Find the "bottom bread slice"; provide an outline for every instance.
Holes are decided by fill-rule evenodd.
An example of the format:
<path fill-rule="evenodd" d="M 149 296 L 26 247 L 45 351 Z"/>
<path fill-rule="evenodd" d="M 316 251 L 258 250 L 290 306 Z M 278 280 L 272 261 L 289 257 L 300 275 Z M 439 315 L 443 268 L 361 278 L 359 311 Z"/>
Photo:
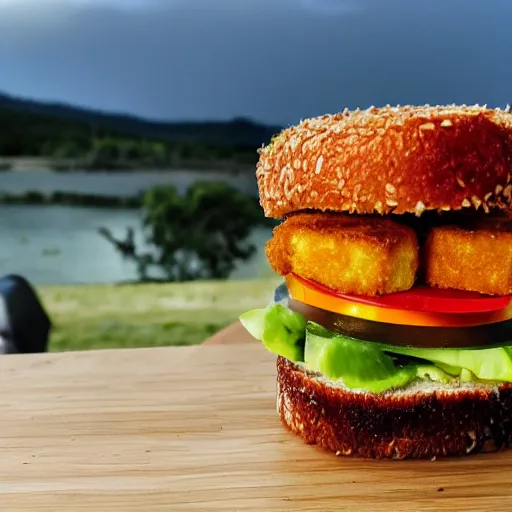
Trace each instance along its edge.
<path fill-rule="evenodd" d="M 381 394 L 368 393 L 347 388 L 318 374 L 312 373 L 282 357 L 277 357 L 277 408 L 281 421 L 308 444 L 315 444 L 338 455 L 366 458 L 416 459 L 466 455 L 481 452 L 489 452 L 512 447 L 512 385 L 508 383 L 499 385 L 463 384 L 459 386 L 437 385 L 427 382 L 418 382 L 405 389 Z"/>

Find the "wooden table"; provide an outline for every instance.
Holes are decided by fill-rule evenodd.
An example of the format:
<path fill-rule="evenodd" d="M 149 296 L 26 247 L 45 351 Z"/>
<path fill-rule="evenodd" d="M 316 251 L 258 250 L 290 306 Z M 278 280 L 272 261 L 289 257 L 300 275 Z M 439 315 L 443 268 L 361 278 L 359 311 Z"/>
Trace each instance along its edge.
<path fill-rule="evenodd" d="M 204 345 L 217 345 L 215 344 L 225 345 L 252 344 L 261 344 L 253 338 L 241 324 L 238 320 L 236 322 L 221 330 L 203 342 Z"/>
<path fill-rule="evenodd" d="M 458 511 L 481 510 L 511 510 L 512 453 L 506 453 L 432 462 L 369 461 L 338 458 L 307 445 L 281 427 L 275 412 L 275 379 L 274 358 L 257 343 L 241 345 L 224 344 L 182 348 L 147 349 L 0 357 L 0 436 L 0 511 L 146 511 L 236 511 L 441 510 Z"/>

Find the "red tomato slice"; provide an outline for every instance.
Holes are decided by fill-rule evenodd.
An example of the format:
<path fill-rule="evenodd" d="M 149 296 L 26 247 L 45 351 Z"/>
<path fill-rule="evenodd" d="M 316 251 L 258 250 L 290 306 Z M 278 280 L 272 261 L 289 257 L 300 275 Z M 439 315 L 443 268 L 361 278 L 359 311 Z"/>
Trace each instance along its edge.
<path fill-rule="evenodd" d="M 437 327 L 469 327 L 475 325 L 485 325 L 512 319 L 512 306 L 499 311 L 493 311 L 489 313 L 473 313 L 469 314 L 459 313 L 433 313 L 429 311 L 413 311 L 402 309 L 383 308 L 350 300 L 327 293 L 314 286 L 310 286 L 303 281 L 299 281 L 294 275 L 288 274 L 285 278 L 289 293 L 292 298 L 305 304 L 343 315 L 389 324 L 411 325 Z"/>
<path fill-rule="evenodd" d="M 479 313 L 500 311 L 508 307 L 512 300 L 512 296 L 499 297 L 482 295 L 478 293 L 455 290 L 446 290 L 422 286 L 415 287 L 410 290 L 376 297 L 370 297 L 346 294 L 340 293 L 319 283 L 301 277 L 294 274 L 295 278 L 310 287 L 316 288 L 324 293 L 362 304 L 386 308 L 437 313 Z"/>
<path fill-rule="evenodd" d="M 383 307 L 372 304 L 367 304 L 329 293 L 325 292 L 317 286 L 308 284 L 309 282 L 292 274 L 288 274 L 285 279 L 291 297 L 305 304 L 343 315 L 369 320 L 391 324 L 412 325 L 438 327 L 466 327 L 474 325 L 483 325 L 510 320 L 512 316 L 512 303 L 505 308 L 498 311 L 471 313 L 440 313 L 428 311 L 416 311 L 398 308 Z"/>

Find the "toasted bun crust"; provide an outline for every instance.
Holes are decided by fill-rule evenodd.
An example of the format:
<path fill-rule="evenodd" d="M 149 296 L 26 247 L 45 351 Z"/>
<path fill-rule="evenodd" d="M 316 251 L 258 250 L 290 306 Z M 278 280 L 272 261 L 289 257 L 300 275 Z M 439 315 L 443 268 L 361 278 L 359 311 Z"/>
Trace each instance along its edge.
<path fill-rule="evenodd" d="M 261 148 L 256 172 L 262 208 L 267 217 L 280 218 L 290 213 L 308 209 L 366 214 L 413 213 L 420 215 L 424 210 L 499 209 L 512 209 L 512 115 L 506 110 L 491 110 L 480 107 L 453 106 L 396 107 L 374 108 L 312 118 L 285 130 L 266 147 Z"/>
<path fill-rule="evenodd" d="M 512 447 L 512 385 L 505 384 L 498 387 L 482 386 L 453 388 L 441 387 L 437 388 L 414 389 L 380 395 L 353 391 L 336 386 L 322 378 L 308 373 L 284 358 L 277 357 L 277 409 L 282 422 L 309 444 L 315 444 L 336 454 L 366 458 L 389 458 L 393 459 L 420 458 L 431 459 L 442 456 L 455 456 L 494 451 Z"/>

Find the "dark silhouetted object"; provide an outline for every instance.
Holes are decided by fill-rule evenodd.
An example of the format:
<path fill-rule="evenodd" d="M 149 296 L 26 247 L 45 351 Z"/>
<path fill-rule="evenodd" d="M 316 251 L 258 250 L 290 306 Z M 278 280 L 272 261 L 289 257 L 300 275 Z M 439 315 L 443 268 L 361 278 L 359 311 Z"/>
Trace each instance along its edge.
<path fill-rule="evenodd" d="M 136 249 L 134 237 L 134 229 L 130 227 L 127 228 L 127 234 L 125 240 L 117 239 L 114 237 L 109 229 L 105 227 L 100 227 L 98 230 L 99 234 L 101 235 L 116 247 L 117 250 L 121 253 L 124 258 L 131 258 L 136 257 Z"/>
<path fill-rule="evenodd" d="M 14 275 L 10 275 L 0 278 L 0 353 L 4 354 L 15 353 L 35 353 L 47 351 L 49 336 L 52 326 L 50 318 L 45 311 L 34 290 L 27 280 L 20 276 Z"/>

